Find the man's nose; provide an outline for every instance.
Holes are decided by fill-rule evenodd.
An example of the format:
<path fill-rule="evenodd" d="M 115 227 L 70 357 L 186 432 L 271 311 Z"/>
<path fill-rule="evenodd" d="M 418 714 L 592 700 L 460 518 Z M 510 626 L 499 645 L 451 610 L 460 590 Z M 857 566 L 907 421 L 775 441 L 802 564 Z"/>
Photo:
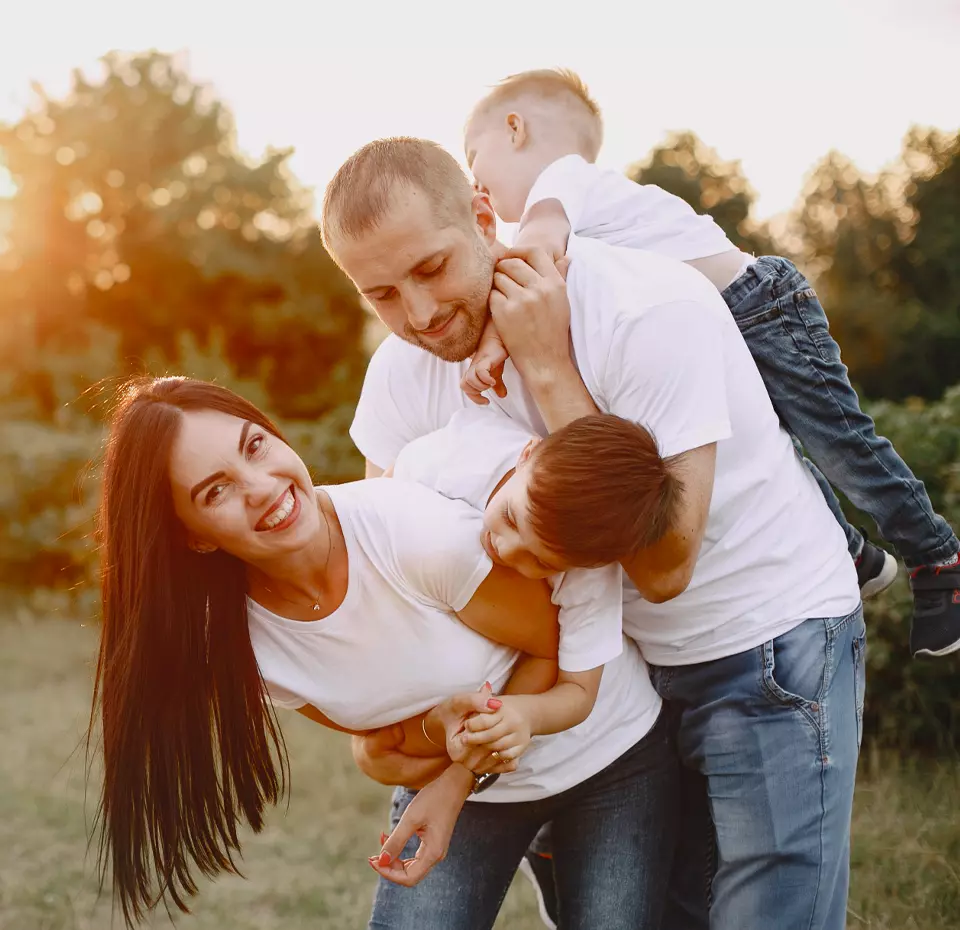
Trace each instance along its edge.
<path fill-rule="evenodd" d="M 409 324 L 416 330 L 421 331 L 429 328 L 439 309 L 439 304 L 427 290 L 419 288 L 411 288 L 405 297 L 406 311 Z"/>

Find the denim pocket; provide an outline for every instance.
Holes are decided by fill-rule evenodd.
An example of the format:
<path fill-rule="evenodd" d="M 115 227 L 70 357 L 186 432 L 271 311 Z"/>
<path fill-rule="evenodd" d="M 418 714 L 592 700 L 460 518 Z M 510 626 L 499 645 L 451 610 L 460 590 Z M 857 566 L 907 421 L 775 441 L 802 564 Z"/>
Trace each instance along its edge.
<path fill-rule="evenodd" d="M 780 320 L 784 314 L 779 300 L 763 306 L 758 310 L 751 309 L 746 315 L 733 314 L 735 322 L 741 332 L 744 333 L 756 327 L 772 321 Z"/>
<path fill-rule="evenodd" d="M 840 361 L 840 349 L 830 332 L 827 318 L 814 289 L 805 288 L 795 292 L 792 296 L 798 318 L 817 352 L 823 360 L 832 363 Z"/>
<path fill-rule="evenodd" d="M 793 630 L 763 644 L 763 685 L 766 695 L 775 703 L 798 709 L 819 731 L 821 722 L 821 702 L 827 678 L 830 658 L 830 638 L 823 622 L 815 620 L 806 620 Z"/>

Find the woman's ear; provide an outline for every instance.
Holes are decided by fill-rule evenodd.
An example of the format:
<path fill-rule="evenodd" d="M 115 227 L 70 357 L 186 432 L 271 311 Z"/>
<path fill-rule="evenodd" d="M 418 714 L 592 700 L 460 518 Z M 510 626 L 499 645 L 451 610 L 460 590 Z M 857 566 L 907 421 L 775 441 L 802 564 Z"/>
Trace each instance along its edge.
<path fill-rule="evenodd" d="M 188 543 L 188 547 L 193 551 L 202 555 L 209 554 L 217 550 L 219 547 L 211 543 L 205 542 L 195 537 L 191 537 Z"/>

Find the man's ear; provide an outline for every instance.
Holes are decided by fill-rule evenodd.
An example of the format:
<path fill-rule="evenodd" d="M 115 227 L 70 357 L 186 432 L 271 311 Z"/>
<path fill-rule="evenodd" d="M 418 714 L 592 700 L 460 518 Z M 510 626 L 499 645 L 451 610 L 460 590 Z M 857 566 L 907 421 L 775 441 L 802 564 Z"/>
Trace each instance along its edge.
<path fill-rule="evenodd" d="M 530 459 L 536 447 L 542 440 L 538 437 L 534 437 L 526 444 L 518 459 L 517 467 L 519 468 L 526 464 Z"/>
<path fill-rule="evenodd" d="M 471 206 L 476 224 L 482 238 L 489 245 L 493 245 L 497 236 L 497 219 L 488 194 L 484 191 L 478 191 L 473 197 Z"/>
<path fill-rule="evenodd" d="M 528 128 L 525 120 L 523 116 L 516 112 L 510 112 L 506 118 L 507 127 L 510 133 L 511 143 L 515 149 L 520 149 L 527 143 L 529 136 Z"/>

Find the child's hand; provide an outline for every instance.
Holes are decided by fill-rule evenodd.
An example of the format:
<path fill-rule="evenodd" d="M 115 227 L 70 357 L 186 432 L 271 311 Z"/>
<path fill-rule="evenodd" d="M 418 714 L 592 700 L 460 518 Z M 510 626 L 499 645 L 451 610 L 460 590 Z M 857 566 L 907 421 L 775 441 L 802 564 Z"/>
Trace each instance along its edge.
<path fill-rule="evenodd" d="M 515 770 L 517 760 L 530 745 L 532 735 L 530 721 L 508 695 L 499 699 L 501 705 L 495 712 L 471 716 L 466 720 L 463 730 L 455 739 L 465 751 L 462 763 L 475 772 L 494 771 L 503 771 L 502 766 L 510 765 L 509 771 Z"/>
<path fill-rule="evenodd" d="M 492 387 L 499 398 L 506 397 L 507 391 L 502 380 L 503 367 L 508 355 L 505 345 L 500 338 L 493 321 L 489 320 L 485 327 L 470 366 L 461 383 L 461 388 L 470 400 L 479 405 L 486 405 L 490 402 L 481 393 Z"/>

